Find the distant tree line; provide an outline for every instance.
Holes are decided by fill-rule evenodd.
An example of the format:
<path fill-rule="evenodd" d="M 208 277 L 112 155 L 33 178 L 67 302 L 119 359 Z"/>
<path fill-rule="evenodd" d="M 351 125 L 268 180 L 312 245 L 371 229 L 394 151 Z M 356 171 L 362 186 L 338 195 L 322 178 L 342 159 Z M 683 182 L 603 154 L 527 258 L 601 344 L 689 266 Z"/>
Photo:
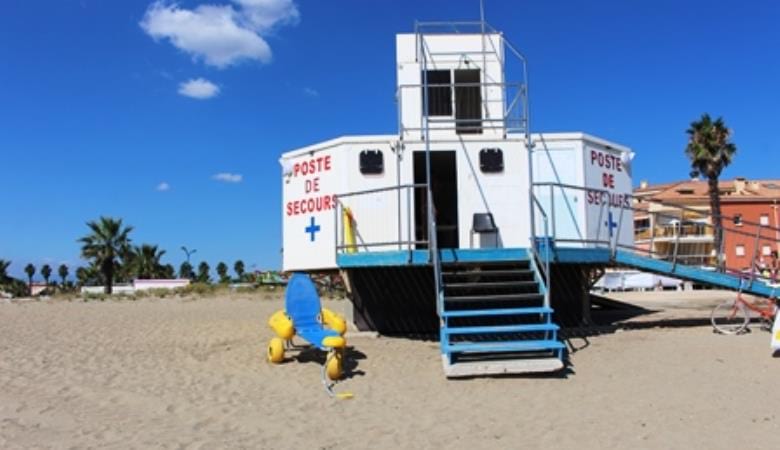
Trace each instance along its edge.
<path fill-rule="evenodd" d="M 124 225 L 122 220 L 109 217 L 102 217 L 98 220 L 88 222 L 89 233 L 77 241 L 81 244 L 81 257 L 90 263 L 75 270 L 75 283 L 67 281 L 71 271 L 66 264 L 61 264 L 58 269 L 59 283 L 51 279 L 53 271 L 50 265 L 44 263 L 39 272 L 48 289 L 64 291 L 73 290 L 81 286 L 102 285 L 106 294 L 112 293 L 114 284 L 130 282 L 134 279 L 172 279 L 177 277 L 176 269 L 170 264 L 162 264 L 162 257 L 167 253 L 156 245 L 146 244 L 134 245 L 130 237 L 133 227 Z M 9 277 L 8 271 L 11 261 L 0 259 L 0 290 L 15 296 L 30 295 L 37 269 L 33 264 L 27 264 L 24 269 L 28 283 Z M 204 261 L 199 264 L 196 273 L 190 263 L 186 261 L 179 266 L 178 277 L 189 279 L 195 282 L 212 283 L 209 264 Z M 219 283 L 228 283 L 235 280 L 229 276 L 227 263 L 218 262 L 216 269 Z M 246 281 L 244 261 L 238 260 L 232 265 L 237 281 Z"/>

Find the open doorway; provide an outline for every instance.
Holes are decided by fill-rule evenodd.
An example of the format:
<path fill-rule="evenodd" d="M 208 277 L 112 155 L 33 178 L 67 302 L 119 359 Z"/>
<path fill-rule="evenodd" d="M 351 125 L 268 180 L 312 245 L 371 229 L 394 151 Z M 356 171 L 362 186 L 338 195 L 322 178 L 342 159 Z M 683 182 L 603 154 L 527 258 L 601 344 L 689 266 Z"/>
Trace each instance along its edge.
<path fill-rule="evenodd" d="M 437 225 L 437 240 L 439 248 L 459 248 L 458 220 L 458 199 L 456 155 L 456 151 L 432 151 L 430 155 L 433 202 Z M 414 214 L 415 224 L 415 241 L 427 241 L 428 237 L 427 208 L 427 194 L 425 189 L 416 189 Z M 427 182 L 426 155 L 424 151 L 416 151 L 413 156 L 414 174 L 414 184 L 423 184 Z M 418 245 L 417 248 L 422 249 L 427 248 L 427 245 Z"/>

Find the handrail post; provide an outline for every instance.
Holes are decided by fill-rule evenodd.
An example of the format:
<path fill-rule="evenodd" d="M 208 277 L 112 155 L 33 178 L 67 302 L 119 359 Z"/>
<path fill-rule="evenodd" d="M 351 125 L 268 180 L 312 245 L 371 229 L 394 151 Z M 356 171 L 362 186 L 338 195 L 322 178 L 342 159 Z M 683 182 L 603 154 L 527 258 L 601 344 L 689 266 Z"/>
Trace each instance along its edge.
<path fill-rule="evenodd" d="M 413 258 L 412 255 L 412 236 L 411 213 L 411 197 L 410 193 L 413 187 L 406 187 L 406 203 L 407 225 L 407 235 L 409 259 L 408 262 L 411 263 Z"/>
<path fill-rule="evenodd" d="M 533 192 L 534 187 L 532 184 L 529 188 L 530 210 L 530 220 L 531 234 L 530 238 L 531 242 L 531 248 L 534 248 L 536 239 L 536 234 L 535 211 L 536 207 L 534 202 L 536 199 L 534 191 Z"/>
<path fill-rule="evenodd" d="M 434 211 L 432 187 L 431 168 L 430 131 L 429 106 L 427 62 L 427 56 L 425 53 L 425 41 L 418 28 L 416 31 L 416 35 L 419 40 L 419 48 L 422 60 L 422 71 L 423 107 L 421 123 L 425 145 L 426 164 L 427 214 L 429 259 L 433 267 L 437 310 L 441 321 L 443 310 L 443 301 L 441 293 L 441 285 L 440 274 L 441 270 L 438 252 L 436 221 Z"/>
<path fill-rule="evenodd" d="M 545 239 L 545 292 L 544 307 L 549 308 L 550 306 L 550 288 L 551 290 L 550 281 L 550 250 L 552 239 L 546 236 Z M 548 233 L 548 219 L 545 215 L 544 218 L 545 235 L 549 234 Z"/>
<path fill-rule="evenodd" d="M 337 262 L 338 260 L 339 242 L 338 238 L 339 234 L 339 212 L 340 202 L 338 201 L 338 197 L 336 197 L 335 205 L 334 210 L 334 251 L 335 261 Z"/>
<path fill-rule="evenodd" d="M 752 289 L 753 282 L 755 278 L 755 268 L 757 261 L 759 251 L 760 239 L 762 226 L 759 222 L 759 225 L 758 225 L 754 242 L 754 248 L 753 257 L 751 263 L 751 279 L 748 287 Z M 722 232 L 722 236 L 721 238 L 724 243 L 725 241 L 725 237 Z"/>
<path fill-rule="evenodd" d="M 680 233 L 681 223 L 674 224 L 675 236 L 675 240 L 673 256 L 672 265 L 672 272 L 674 272 L 677 264 L 677 260 L 679 245 Z"/>
<path fill-rule="evenodd" d="M 649 257 L 654 258 L 655 253 L 654 249 L 655 229 L 655 225 L 657 221 L 657 217 L 655 212 L 651 212 L 649 216 L 650 224 L 649 222 L 650 228 L 650 232 L 651 232 L 650 236 L 649 249 Z M 649 205 L 648 210 L 649 212 Z"/>
<path fill-rule="evenodd" d="M 403 239 L 402 230 L 401 201 L 402 201 L 401 184 L 401 146 L 400 142 L 396 142 L 396 179 L 397 217 L 398 250 L 401 251 L 403 250 L 402 239 Z"/>
<path fill-rule="evenodd" d="M 555 210 L 554 193 L 554 188 L 551 184 L 550 187 L 550 207 L 552 218 L 553 218 L 551 226 L 552 237 L 556 236 Z"/>
<path fill-rule="evenodd" d="M 620 209 L 620 213 L 618 221 L 617 232 L 614 238 L 614 242 L 613 246 L 612 255 L 613 259 L 615 258 L 619 243 L 620 234 L 622 226 L 622 222 L 624 215 L 625 207 L 624 209 L 621 205 Z"/>

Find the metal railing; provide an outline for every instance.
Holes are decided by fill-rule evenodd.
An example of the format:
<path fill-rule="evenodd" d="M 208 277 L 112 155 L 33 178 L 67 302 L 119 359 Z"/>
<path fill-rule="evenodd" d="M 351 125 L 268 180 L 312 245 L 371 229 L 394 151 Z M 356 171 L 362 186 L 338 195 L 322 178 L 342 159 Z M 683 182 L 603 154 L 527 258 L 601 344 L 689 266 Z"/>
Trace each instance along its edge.
<path fill-rule="evenodd" d="M 536 197 L 532 193 L 531 197 L 533 202 L 531 208 L 534 209 L 538 208 L 540 214 L 543 220 L 544 244 L 544 259 L 542 259 L 538 249 L 538 238 L 535 237 L 531 247 L 532 254 L 531 263 L 536 272 L 539 272 L 538 262 L 541 261 L 544 263 L 544 270 L 540 280 L 543 287 L 544 295 L 544 307 L 550 307 L 550 281 L 551 275 L 550 270 L 551 250 L 552 240 L 550 239 L 549 224 L 549 219 L 543 207 Z"/>
<path fill-rule="evenodd" d="M 499 33 L 483 19 L 485 11 L 481 10 L 480 21 L 448 22 L 415 22 L 416 57 L 423 75 L 421 84 L 409 86 L 400 86 L 397 93 L 399 101 L 399 132 L 402 140 L 410 129 L 404 124 L 403 107 L 404 89 L 421 90 L 422 107 L 419 130 L 425 145 L 428 237 L 430 261 L 433 266 L 437 308 L 442 325 L 444 324 L 443 313 L 443 301 L 444 297 L 441 264 L 437 238 L 437 226 L 433 203 L 431 168 L 431 131 L 449 127 L 459 133 L 469 133 L 480 132 L 485 129 L 503 129 L 504 133 L 513 132 L 524 133 L 526 144 L 530 146 L 527 71 L 526 59 L 506 38 L 500 37 L 504 47 L 521 67 L 521 81 L 517 83 L 507 83 L 506 53 L 497 48 L 492 35 Z M 452 103 L 452 115 L 446 118 L 430 117 L 430 87 L 442 90 L 445 86 L 429 83 L 429 62 L 434 64 L 437 57 L 451 57 L 466 58 L 466 62 L 475 62 L 480 71 L 480 83 L 457 83 L 449 86 L 450 101 L 458 103 L 457 90 L 475 95 L 479 89 L 479 116 L 467 108 L 464 114 L 459 114 L 457 103 Z M 441 33 L 460 33 L 466 31 L 481 35 L 481 47 L 480 51 L 432 52 L 426 42 L 426 35 Z M 489 60 L 500 65 L 500 81 L 486 80 Z M 501 117 L 492 117 L 491 103 L 495 100 L 504 103 Z M 516 92 L 508 104 L 506 93 L 513 85 Z M 491 89 L 502 92 L 496 100 Z M 437 91 L 437 95 L 441 97 L 442 91 Z"/>
<path fill-rule="evenodd" d="M 334 209 L 334 238 L 336 254 L 375 250 L 379 248 L 392 248 L 409 251 L 410 262 L 412 251 L 419 246 L 427 246 L 428 240 L 417 239 L 413 206 L 428 185 L 425 184 L 406 184 L 346 193 L 336 195 L 336 205 Z M 395 203 L 397 220 L 384 222 L 382 226 L 372 229 L 360 227 L 361 220 L 360 216 L 355 217 L 352 226 L 355 240 L 354 244 L 347 242 L 345 230 L 344 215 L 345 208 L 349 208 L 353 213 L 371 213 L 363 207 L 368 203 L 375 202 L 380 200 L 391 201 Z"/>
<path fill-rule="evenodd" d="M 613 255 L 619 249 L 627 250 L 650 257 L 671 262 L 674 268 L 677 264 L 704 266 L 717 271 L 739 271 L 753 275 L 760 269 L 762 254 L 767 245 L 772 252 L 780 250 L 780 227 L 744 220 L 729 216 L 721 215 L 723 237 L 720 248 L 712 248 L 710 253 L 698 251 L 695 246 L 708 243 L 684 241 L 686 237 L 711 237 L 715 235 L 711 212 L 682 205 L 639 197 L 626 193 L 616 194 L 607 190 L 550 182 L 541 182 L 532 184 L 532 199 L 535 204 L 532 210 L 539 209 L 550 224 L 550 237 L 554 243 L 583 245 L 610 249 Z M 561 225 L 580 224 L 582 212 L 577 206 L 587 197 L 599 199 L 599 213 L 595 230 L 576 230 L 575 235 L 561 234 Z M 620 239 L 620 232 L 626 220 L 634 220 L 635 214 L 645 218 L 650 215 L 650 226 L 638 232 L 642 238 L 638 245 L 637 234 L 632 235 L 629 243 Z M 736 263 L 725 258 L 727 241 L 732 245 L 743 246 L 744 254 L 736 257 L 745 259 Z M 606 227 L 611 225 L 617 233 L 602 239 Z M 532 224 L 532 235 L 535 244 L 538 238 L 535 220 Z M 556 207 L 556 202 L 564 202 L 567 207 L 563 208 Z M 606 217 L 613 221 L 617 209 L 617 222 L 605 222 Z M 562 218 L 559 209 L 563 209 L 569 217 Z M 663 226 L 655 226 L 657 221 L 666 221 Z M 687 247 L 694 247 L 691 253 L 684 253 Z M 615 195 L 619 195 L 619 202 L 614 201 Z M 659 210 L 650 212 L 649 206 Z M 539 198 L 545 192 L 547 197 Z M 649 238 L 644 238 L 649 230 Z M 752 252 L 747 251 L 752 245 Z"/>
<path fill-rule="evenodd" d="M 411 98 L 417 103 L 419 97 L 424 97 L 423 112 L 426 107 L 434 111 L 426 116 L 428 125 L 432 131 L 451 130 L 464 134 L 478 134 L 486 130 L 499 130 L 504 134 L 523 133 L 528 129 L 527 107 L 528 93 L 526 84 L 521 82 L 482 82 L 478 83 L 436 83 L 404 84 L 399 86 L 397 92 L 399 112 L 405 110 L 404 98 Z M 422 113 L 417 127 L 405 124 L 403 116 L 399 117 L 399 135 L 403 136 L 409 133 L 425 131 L 426 113 Z"/>

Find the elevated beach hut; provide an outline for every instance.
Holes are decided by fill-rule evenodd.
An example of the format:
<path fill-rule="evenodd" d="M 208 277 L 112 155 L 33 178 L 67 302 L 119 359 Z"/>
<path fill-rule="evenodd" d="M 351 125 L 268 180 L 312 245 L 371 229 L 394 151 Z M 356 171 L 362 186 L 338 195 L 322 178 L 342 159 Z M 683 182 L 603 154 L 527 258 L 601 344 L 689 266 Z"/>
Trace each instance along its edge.
<path fill-rule="evenodd" d="M 560 370 L 563 346 L 558 337 L 554 307 L 560 304 L 574 322 L 581 320 L 589 273 L 587 260 L 572 266 L 560 265 L 551 255 L 553 236 L 573 249 L 591 249 L 608 242 L 631 244 L 634 223 L 629 212 L 623 221 L 624 206 L 631 206 L 630 148 L 582 132 L 530 133 L 526 59 L 507 38 L 484 21 L 449 23 L 415 23 L 414 32 L 396 35 L 398 130 L 390 135 L 346 136 L 287 152 L 282 155 L 283 267 L 285 271 L 341 270 L 347 282 L 356 327 L 386 334 L 434 334 L 440 336 L 443 366 L 448 376 Z M 576 289 L 551 290 L 551 279 L 564 277 Z"/>

